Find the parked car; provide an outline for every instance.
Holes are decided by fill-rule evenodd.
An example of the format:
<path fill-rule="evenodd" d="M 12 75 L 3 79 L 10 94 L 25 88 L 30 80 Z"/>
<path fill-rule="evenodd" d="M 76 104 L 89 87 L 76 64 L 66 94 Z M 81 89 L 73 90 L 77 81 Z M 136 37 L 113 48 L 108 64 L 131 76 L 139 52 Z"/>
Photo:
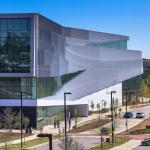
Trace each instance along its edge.
<path fill-rule="evenodd" d="M 142 112 L 137 112 L 136 114 L 136 118 L 144 118 L 145 116 L 146 115 Z"/>
<path fill-rule="evenodd" d="M 141 146 L 150 146 L 150 139 L 145 139 L 147 140 L 141 141 Z"/>
<path fill-rule="evenodd" d="M 125 112 L 125 115 L 124 113 L 123 118 L 133 118 L 133 113 L 131 112 Z"/>

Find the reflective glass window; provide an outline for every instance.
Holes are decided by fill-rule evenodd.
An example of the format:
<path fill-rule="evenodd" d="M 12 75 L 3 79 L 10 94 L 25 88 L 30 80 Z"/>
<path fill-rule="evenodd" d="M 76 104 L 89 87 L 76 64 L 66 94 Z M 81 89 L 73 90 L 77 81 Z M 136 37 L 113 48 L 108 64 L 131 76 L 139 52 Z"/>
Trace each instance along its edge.
<path fill-rule="evenodd" d="M 1 26 L 0 30 L 7 30 L 7 19 L 0 19 Z"/>
<path fill-rule="evenodd" d="M 1 37 L 7 37 L 8 36 L 7 31 L 1 31 Z"/>
<path fill-rule="evenodd" d="M 22 91 L 22 98 L 25 99 L 36 99 L 36 87 L 35 85 L 37 84 L 32 84 L 33 82 L 32 80 L 34 79 L 34 83 L 35 81 L 36 83 L 36 79 L 35 78 L 20 78 L 22 79 L 18 78 L 0 78 L 0 99 L 11 99 L 9 98 L 16 99 L 20 99 L 20 91 Z"/>
<path fill-rule="evenodd" d="M 15 18 L 7 19 L 3 18 L 5 19 L 0 19 L 0 51 L 1 49 L 0 58 L 0 65 L 1 67 L 0 72 L 10 72 L 14 73 L 25 72 L 25 73 L 30 72 L 30 56 L 31 32 L 31 19 L 27 18 Z"/>
<path fill-rule="evenodd" d="M 14 19 L 7 19 L 7 30 L 12 31 L 14 30 Z"/>
<path fill-rule="evenodd" d="M 17 31 L 18 29 L 20 32 L 20 21 L 21 23 L 20 19 L 14 19 L 14 27 L 13 25 L 14 29 L 15 30 Z"/>

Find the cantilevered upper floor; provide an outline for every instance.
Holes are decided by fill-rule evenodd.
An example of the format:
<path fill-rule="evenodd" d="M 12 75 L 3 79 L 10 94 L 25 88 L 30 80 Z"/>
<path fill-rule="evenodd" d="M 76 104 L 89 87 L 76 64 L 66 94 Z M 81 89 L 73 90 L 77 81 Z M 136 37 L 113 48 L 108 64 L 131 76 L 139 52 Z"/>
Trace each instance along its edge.
<path fill-rule="evenodd" d="M 130 78 L 138 75 L 142 73 L 142 55 L 141 51 L 129 50 L 127 48 L 127 42 L 130 37 L 125 36 L 79 29 L 65 27 L 56 23 L 41 15 L 34 13 L 29 14 L 0 14 L 0 77 L 27 77 L 36 78 L 40 80 L 38 84 L 42 83 L 40 87 L 44 92 L 50 85 L 50 90 L 48 94 L 42 97 L 51 96 L 56 96 L 51 99 L 62 99 L 62 93 L 68 90 L 73 93 L 71 99 L 76 99 L 119 83 Z"/>
<path fill-rule="evenodd" d="M 0 14 L 0 52 L 1 50 L 0 57 L 0 76 L 5 77 L 24 77 L 57 76 L 62 75 L 68 73 L 70 73 L 67 68 L 68 64 L 67 60 L 65 58 L 66 52 L 66 48 L 69 46 L 91 47 L 91 52 L 94 47 L 99 48 L 97 47 L 120 49 L 127 49 L 127 40 L 130 38 L 127 36 L 118 35 L 92 31 L 85 30 L 66 27 L 64 27 L 40 15 L 35 13 L 27 14 L 19 13 L 21 14 Z"/>

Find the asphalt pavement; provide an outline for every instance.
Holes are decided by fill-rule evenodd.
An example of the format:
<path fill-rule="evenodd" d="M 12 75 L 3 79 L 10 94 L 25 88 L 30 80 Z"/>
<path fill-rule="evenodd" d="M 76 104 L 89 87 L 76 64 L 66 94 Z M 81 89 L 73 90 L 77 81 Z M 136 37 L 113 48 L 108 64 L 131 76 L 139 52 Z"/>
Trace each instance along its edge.
<path fill-rule="evenodd" d="M 139 112 L 144 112 L 145 116 L 145 118 L 150 118 L 150 106 L 146 106 L 148 107 L 136 108 L 132 109 L 134 110 L 130 110 L 130 112 L 133 112 L 133 118 L 136 118 L 136 113 Z"/>
<path fill-rule="evenodd" d="M 88 136 L 82 137 L 78 136 L 80 137 L 74 137 L 75 141 L 76 140 L 84 146 L 85 150 L 88 150 L 93 146 L 97 144 L 100 144 L 100 138 L 98 137 L 92 137 Z M 145 116 L 145 118 L 149 118 L 150 117 L 149 112 L 150 114 L 150 106 L 146 106 L 148 107 L 138 108 L 134 108 L 133 110 L 129 110 L 129 111 L 133 112 L 133 118 L 136 118 L 136 113 L 139 112 L 144 112 Z M 117 130 L 119 132 L 115 132 L 117 133 L 121 132 L 125 130 L 125 119 L 121 119 L 120 121 L 119 119 Z M 130 128 L 136 125 L 142 121 L 142 119 L 128 119 L 128 124 Z M 44 144 L 44 145 L 36 147 L 36 148 L 33 149 L 35 150 L 48 150 L 48 144 Z M 60 141 L 58 140 L 54 141 L 53 142 L 53 149 L 56 150 L 60 150 L 60 149 L 58 145 Z M 142 147 L 136 147 L 139 148 L 144 148 Z M 149 148 L 150 150 L 150 147 Z"/>
<path fill-rule="evenodd" d="M 136 108 L 130 109 L 129 108 L 127 112 L 132 112 L 133 114 L 133 118 L 136 118 L 136 113 L 139 112 L 143 112 L 145 114 L 145 118 L 150 118 L 150 106 L 145 106 L 147 107 Z M 123 113 L 122 111 L 122 115 L 126 112 L 124 111 Z"/>
<path fill-rule="evenodd" d="M 84 150 L 88 150 L 93 146 L 99 144 L 100 144 L 100 138 L 98 136 L 94 136 L 88 137 L 90 136 L 86 137 L 88 136 L 82 137 L 84 136 L 79 136 L 77 137 L 73 137 L 74 140 L 78 142 L 78 143 L 83 145 L 84 146 Z M 49 145 L 47 144 L 42 145 L 37 147 L 33 147 L 32 149 L 29 150 L 47 150 L 49 149 Z M 60 143 L 60 140 L 56 140 L 54 141 L 53 142 L 53 150 L 59 150 L 63 150 L 61 149 L 60 148 L 58 144 Z"/>
<path fill-rule="evenodd" d="M 150 150 L 150 146 L 139 146 L 133 149 L 134 150 Z"/>

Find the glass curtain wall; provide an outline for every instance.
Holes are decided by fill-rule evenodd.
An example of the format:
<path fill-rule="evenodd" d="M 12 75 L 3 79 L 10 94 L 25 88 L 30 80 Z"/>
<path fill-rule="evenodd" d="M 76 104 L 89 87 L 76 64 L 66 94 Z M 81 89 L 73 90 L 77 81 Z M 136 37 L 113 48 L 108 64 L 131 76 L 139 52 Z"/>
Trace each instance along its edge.
<path fill-rule="evenodd" d="M 60 121 L 58 120 L 63 120 L 64 116 L 64 107 L 62 106 L 52 106 L 48 107 L 37 107 L 37 121 L 38 127 L 43 126 L 45 124 L 53 124 L 55 120 Z M 68 107 L 67 108 L 68 110 Z"/>
<path fill-rule="evenodd" d="M 3 73 L 26 73 L 30 72 L 30 55 L 31 27 L 31 19 L 29 18 L 20 19 L 14 18 L 8 19 L 6 18 L 2 19 L 1 17 L 0 22 L 0 72 Z"/>
<path fill-rule="evenodd" d="M 25 99 L 36 99 L 36 78 L 0 78 L 0 99 L 19 99 L 21 98 L 20 95 L 21 90 L 23 93 L 22 98 Z"/>
<path fill-rule="evenodd" d="M 112 48 L 123 49 L 127 49 L 127 41 L 112 41 L 114 42 L 109 42 L 101 43 L 100 45 L 101 47 Z"/>
<path fill-rule="evenodd" d="M 49 77 L 37 78 L 37 97 L 40 98 L 48 96 L 51 96 L 57 92 L 62 86 L 63 85 L 72 79 L 76 76 L 80 74 L 80 73 L 84 71 L 78 71 L 78 72 L 67 74 L 61 76 L 55 77 Z"/>

